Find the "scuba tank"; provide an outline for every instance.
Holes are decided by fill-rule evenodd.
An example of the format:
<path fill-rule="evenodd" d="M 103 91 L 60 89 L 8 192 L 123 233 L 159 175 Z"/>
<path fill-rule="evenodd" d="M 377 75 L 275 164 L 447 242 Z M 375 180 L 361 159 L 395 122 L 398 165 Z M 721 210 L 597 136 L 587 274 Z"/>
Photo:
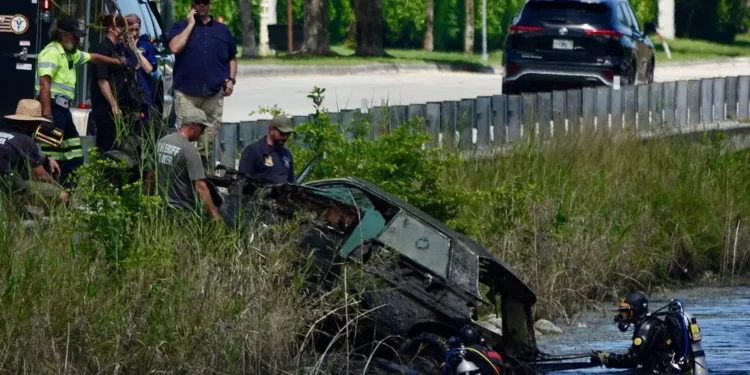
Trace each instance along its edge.
<path fill-rule="evenodd" d="M 703 348 L 701 343 L 702 339 L 701 335 L 700 328 L 695 317 L 690 314 L 685 312 L 681 300 L 671 300 L 668 306 L 669 312 L 666 317 L 665 321 L 671 329 L 673 340 L 677 343 L 678 351 L 675 355 L 673 363 L 684 369 L 688 365 L 692 367 L 692 375 L 708 375 L 709 373 Z"/>
<path fill-rule="evenodd" d="M 690 313 L 683 313 L 683 318 L 684 326 L 690 340 L 690 349 L 693 359 L 693 375 L 708 375 L 709 373 L 706 361 L 705 353 L 702 347 L 701 341 L 702 339 L 700 329 L 695 318 Z"/>
<path fill-rule="evenodd" d="M 497 352 L 487 345 L 486 341 L 477 328 L 472 326 L 466 326 L 460 330 L 458 337 L 450 337 L 448 341 L 448 349 L 441 374 L 449 375 L 501 375 L 503 371 L 503 361 L 501 356 Z"/>

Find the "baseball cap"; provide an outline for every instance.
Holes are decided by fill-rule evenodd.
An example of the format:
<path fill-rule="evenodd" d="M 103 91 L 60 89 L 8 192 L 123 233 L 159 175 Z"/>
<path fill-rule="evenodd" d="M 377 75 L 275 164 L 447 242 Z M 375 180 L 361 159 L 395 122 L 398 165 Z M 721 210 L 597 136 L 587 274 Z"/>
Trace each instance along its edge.
<path fill-rule="evenodd" d="M 214 126 L 207 119 L 205 113 L 201 110 L 197 108 L 191 108 L 186 111 L 185 117 L 183 119 L 182 124 L 197 124 L 202 125 L 210 128 Z"/>
<path fill-rule="evenodd" d="M 71 16 L 63 16 L 58 19 L 57 24 L 57 29 L 63 31 L 71 33 L 78 37 L 82 37 L 86 36 L 86 32 L 81 28 L 81 24 L 75 17 Z"/>
<path fill-rule="evenodd" d="M 271 121 L 271 125 L 280 131 L 284 133 L 292 133 L 294 132 L 291 121 L 287 116 L 281 115 L 276 115 Z"/>

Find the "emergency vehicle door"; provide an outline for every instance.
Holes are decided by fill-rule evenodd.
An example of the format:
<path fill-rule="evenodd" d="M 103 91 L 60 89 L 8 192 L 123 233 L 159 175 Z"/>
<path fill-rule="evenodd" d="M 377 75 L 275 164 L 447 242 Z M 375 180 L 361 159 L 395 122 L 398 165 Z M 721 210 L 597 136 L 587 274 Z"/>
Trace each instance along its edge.
<path fill-rule="evenodd" d="M 39 2 L 46 0 L 0 0 L 0 52 L 0 71 L 3 77 L 2 84 L 3 88 L 0 92 L 0 116 L 15 112 L 17 104 L 20 99 L 34 99 L 35 72 L 36 66 L 36 57 L 39 51 L 38 43 L 40 30 L 40 21 Z"/>

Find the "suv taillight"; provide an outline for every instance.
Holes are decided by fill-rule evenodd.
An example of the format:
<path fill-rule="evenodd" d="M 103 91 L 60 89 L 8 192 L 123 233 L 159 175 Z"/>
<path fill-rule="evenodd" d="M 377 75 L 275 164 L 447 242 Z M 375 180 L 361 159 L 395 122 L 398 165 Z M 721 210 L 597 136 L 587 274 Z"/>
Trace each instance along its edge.
<path fill-rule="evenodd" d="M 614 30 L 600 29 L 586 29 L 585 32 L 587 35 L 607 37 L 607 38 L 615 40 L 619 40 L 622 36 L 623 35 L 619 32 Z"/>
<path fill-rule="evenodd" d="M 511 25 L 508 29 L 509 33 L 512 34 L 519 34 L 531 32 L 539 32 L 543 31 L 543 27 L 533 26 Z"/>

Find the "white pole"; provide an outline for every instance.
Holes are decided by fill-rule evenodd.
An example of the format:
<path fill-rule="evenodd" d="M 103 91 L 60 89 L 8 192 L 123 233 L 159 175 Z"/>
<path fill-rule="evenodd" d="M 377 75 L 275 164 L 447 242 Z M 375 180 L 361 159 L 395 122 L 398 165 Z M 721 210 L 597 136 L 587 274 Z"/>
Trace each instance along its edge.
<path fill-rule="evenodd" d="M 486 64 L 488 60 L 487 45 L 487 0 L 482 0 L 482 47 L 483 51 L 482 56 L 482 61 Z"/>
<path fill-rule="evenodd" d="M 673 40 L 675 37 L 675 0 L 659 0 L 658 5 L 658 23 L 659 33 L 665 40 Z"/>

